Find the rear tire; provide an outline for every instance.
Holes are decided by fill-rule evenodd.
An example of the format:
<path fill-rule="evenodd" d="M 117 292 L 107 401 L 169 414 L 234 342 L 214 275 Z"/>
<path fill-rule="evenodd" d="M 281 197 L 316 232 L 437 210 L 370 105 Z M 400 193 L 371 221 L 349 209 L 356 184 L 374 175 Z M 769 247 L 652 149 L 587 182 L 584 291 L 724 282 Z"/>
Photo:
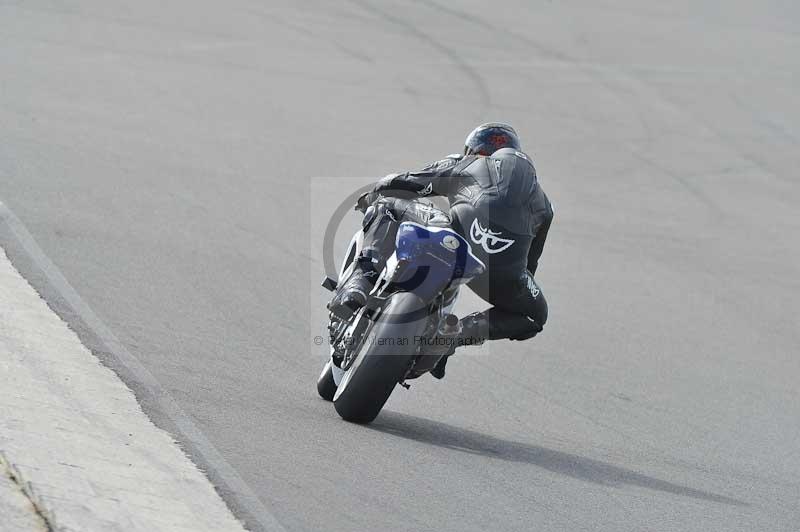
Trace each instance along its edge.
<path fill-rule="evenodd" d="M 321 398 L 327 401 L 332 401 L 337 390 L 337 386 L 334 380 L 331 365 L 332 367 L 332 363 L 329 359 L 323 368 L 322 372 L 319 377 L 317 383 L 317 390 Z"/>
<path fill-rule="evenodd" d="M 414 294 L 401 292 L 392 296 L 369 335 L 369 345 L 364 346 L 361 352 L 342 378 L 333 400 L 336 411 L 345 420 L 358 423 L 369 423 L 374 420 L 388 399 L 397 383 L 403 379 L 417 352 L 417 344 L 415 338 L 423 333 L 428 321 L 425 303 Z M 407 339 L 406 343 L 401 343 L 396 339 Z M 397 319 L 403 315 L 406 319 Z M 409 314 L 414 319 L 408 319 Z"/>

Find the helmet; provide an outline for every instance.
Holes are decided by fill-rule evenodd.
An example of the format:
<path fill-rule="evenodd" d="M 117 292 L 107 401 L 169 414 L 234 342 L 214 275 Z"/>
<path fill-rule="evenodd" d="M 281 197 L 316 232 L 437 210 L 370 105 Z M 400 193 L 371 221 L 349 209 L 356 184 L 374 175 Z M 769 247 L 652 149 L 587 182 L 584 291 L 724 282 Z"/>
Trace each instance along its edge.
<path fill-rule="evenodd" d="M 501 123 L 485 123 L 475 128 L 466 138 L 464 153 L 466 155 L 481 155 L 488 156 L 493 154 L 497 150 L 504 148 L 512 148 L 516 150 L 521 150 L 519 138 L 516 132 L 510 125 Z"/>

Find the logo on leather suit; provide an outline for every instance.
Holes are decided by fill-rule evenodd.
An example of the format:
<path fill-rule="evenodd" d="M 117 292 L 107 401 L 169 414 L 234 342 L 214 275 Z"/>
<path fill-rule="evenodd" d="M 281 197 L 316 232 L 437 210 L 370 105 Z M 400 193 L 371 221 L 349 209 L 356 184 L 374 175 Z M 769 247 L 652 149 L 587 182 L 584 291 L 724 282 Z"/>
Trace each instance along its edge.
<path fill-rule="evenodd" d="M 470 231 L 470 238 L 475 244 L 481 246 L 486 253 L 495 254 L 504 251 L 514 244 L 515 240 L 512 239 L 500 238 L 501 232 L 482 227 L 476 217 L 473 221 Z"/>
<path fill-rule="evenodd" d="M 421 190 L 416 193 L 421 196 L 426 196 L 432 193 L 432 182 L 425 187 Z"/>

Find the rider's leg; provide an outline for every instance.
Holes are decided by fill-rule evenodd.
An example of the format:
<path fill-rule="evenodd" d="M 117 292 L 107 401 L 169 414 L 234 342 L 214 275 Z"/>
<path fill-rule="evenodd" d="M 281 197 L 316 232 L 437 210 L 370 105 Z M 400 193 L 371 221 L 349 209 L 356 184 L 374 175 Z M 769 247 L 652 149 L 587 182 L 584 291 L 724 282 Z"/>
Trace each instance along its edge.
<path fill-rule="evenodd" d="M 467 345 L 478 345 L 487 340 L 507 339 L 516 340 L 527 340 L 539 333 L 547 320 L 548 310 L 546 299 L 530 273 L 526 270 L 521 277 L 503 282 L 495 282 L 492 290 L 479 284 L 472 289 L 482 297 L 496 305 L 484 311 L 468 315 L 460 320 L 461 332 L 449 351 L 431 372 L 433 376 L 440 379 L 444 377 L 447 360 L 455 351 L 455 347 Z"/>
<path fill-rule="evenodd" d="M 473 289 L 482 297 L 494 305 L 486 311 L 469 315 L 462 320 L 464 329 L 469 333 L 473 332 L 490 340 L 500 339 L 523 340 L 531 338 L 540 332 L 548 317 L 548 306 L 541 289 L 529 271 L 525 270 L 521 276 L 507 280 L 494 280 L 488 292 L 483 291 L 481 286 L 477 286 Z"/>
<path fill-rule="evenodd" d="M 385 261 L 386 253 L 385 247 L 387 242 L 393 242 L 398 228 L 395 215 L 389 207 L 383 202 L 377 202 L 366 210 L 362 223 L 363 239 L 363 245 L 354 265 L 351 275 L 342 283 L 328 306 L 333 313 L 344 319 L 348 318 L 351 314 L 366 304 L 368 294 L 371 290 L 377 276 Z"/>

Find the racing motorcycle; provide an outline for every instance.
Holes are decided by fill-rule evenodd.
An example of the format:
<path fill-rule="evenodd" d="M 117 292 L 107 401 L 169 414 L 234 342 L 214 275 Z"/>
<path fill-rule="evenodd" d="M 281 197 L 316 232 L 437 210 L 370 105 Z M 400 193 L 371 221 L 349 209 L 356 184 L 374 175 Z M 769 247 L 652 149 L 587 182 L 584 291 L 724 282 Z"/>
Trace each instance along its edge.
<path fill-rule="evenodd" d="M 456 300 L 460 287 L 485 271 L 485 265 L 474 255 L 468 242 L 451 228 L 425 226 L 412 222 L 401 222 L 396 236 L 394 250 L 377 278 L 366 305 L 345 319 L 331 313 L 329 317 L 330 358 L 326 363 L 317 382 L 318 393 L 324 399 L 332 402 L 338 414 L 347 421 L 369 423 L 375 419 L 398 383 L 406 388 L 411 387 L 406 381 L 417 378 L 433 369 L 446 352 L 441 347 L 461 333 L 458 318 L 449 312 Z M 363 234 L 360 230 L 352 239 L 339 273 L 339 280 L 346 280 L 356 266 L 355 260 L 363 244 Z M 334 292 L 338 282 L 326 276 L 322 286 Z"/>

